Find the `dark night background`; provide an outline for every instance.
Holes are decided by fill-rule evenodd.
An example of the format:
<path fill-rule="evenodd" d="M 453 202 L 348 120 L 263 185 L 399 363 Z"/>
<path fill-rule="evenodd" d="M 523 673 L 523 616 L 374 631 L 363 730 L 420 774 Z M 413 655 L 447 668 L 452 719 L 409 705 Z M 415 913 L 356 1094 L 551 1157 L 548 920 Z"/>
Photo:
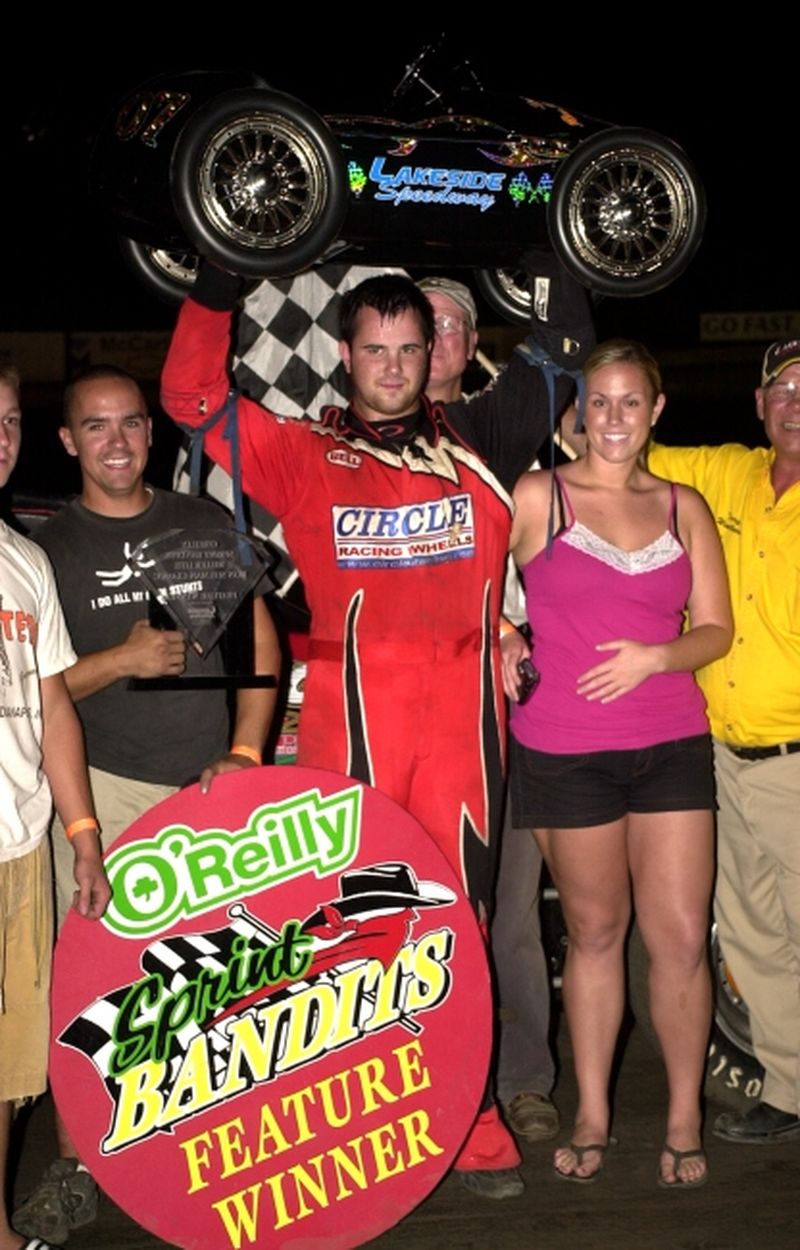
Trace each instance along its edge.
<path fill-rule="evenodd" d="M 552 18 L 465 33 L 463 26 L 447 36 L 454 60 L 466 54 L 486 87 L 534 96 L 617 123 L 654 129 L 678 141 L 693 158 L 706 188 L 709 218 L 704 242 L 689 270 L 667 290 L 637 300 L 603 300 L 597 314 L 599 335 L 625 334 L 643 338 L 663 360 L 670 415 L 682 437 L 697 435 L 711 441 L 758 436 L 752 421 L 752 391 L 764 342 L 712 345 L 699 357 L 701 314 L 719 311 L 760 312 L 798 309 L 796 245 L 795 108 L 779 66 L 792 54 L 787 35 L 772 34 L 772 46 L 758 49 L 755 32 L 707 36 L 694 27 L 663 32 L 623 31 L 611 25 L 583 26 L 564 10 L 562 23 Z M 435 31 L 413 28 L 413 10 L 402 9 L 402 32 L 394 32 L 386 8 L 366 18 L 360 9 L 329 19 L 300 15 L 304 37 L 259 15 L 251 27 L 204 37 L 141 30 L 142 13 L 121 16 L 114 37 L 88 29 L 83 41 L 66 32 L 62 49 L 48 53 L 37 44 L 35 66 L 31 66 L 24 41 L 14 53 L 6 44 L 0 125 L 3 159 L 3 298 L 0 304 L 0 331 L 33 330 L 169 329 L 175 313 L 140 287 L 119 258 L 112 224 L 97 217 L 86 200 L 86 155 L 100 120 L 133 86 L 165 68 L 246 65 L 320 111 L 391 111 L 387 96 L 408 62 Z M 59 45 L 58 31 L 50 30 L 51 49 Z"/>

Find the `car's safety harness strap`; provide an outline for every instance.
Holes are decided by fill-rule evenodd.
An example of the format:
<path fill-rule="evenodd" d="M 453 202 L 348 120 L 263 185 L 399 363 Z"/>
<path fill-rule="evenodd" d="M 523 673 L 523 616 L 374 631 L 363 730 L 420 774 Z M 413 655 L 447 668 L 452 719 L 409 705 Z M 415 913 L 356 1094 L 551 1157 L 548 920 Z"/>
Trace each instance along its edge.
<path fill-rule="evenodd" d="M 240 392 L 232 388 L 228 393 L 224 404 L 201 425 L 191 428 L 183 426 L 190 438 L 189 460 L 190 478 L 190 494 L 199 496 L 204 437 L 219 421 L 224 420 L 223 438 L 229 442 L 231 447 L 231 471 L 233 498 L 234 529 L 239 534 L 245 535 L 247 529 L 244 510 L 242 483 L 239 430 L 237 415 Z M 242 544 L 244 562 L 249 563 L 252 556 L 248 545 Z"/>
<path fill-rule="evenodd" d="M 556 418 L 555 379 L 560 376 L 570 377 L 575 383 L 577 392 L 577 413 L 575 425 L 575 433 L 582 433 L 586 394 L 585 380 L 581 369 L 569 369 L 559 365 L 550 357 L 544 348 L 533 340 L 525 340 L 514 349 L 526 360 L 529 365 L 540 368 L 545 383 L 548 399 L 548 417 L 551 463 L 554 463 L 555 430 Z M 551 472 L 550 503 L 549 508 L 545 554 L 547 559 L 551 558 L 555 529 L 556 489 L 555 474 Z"/>

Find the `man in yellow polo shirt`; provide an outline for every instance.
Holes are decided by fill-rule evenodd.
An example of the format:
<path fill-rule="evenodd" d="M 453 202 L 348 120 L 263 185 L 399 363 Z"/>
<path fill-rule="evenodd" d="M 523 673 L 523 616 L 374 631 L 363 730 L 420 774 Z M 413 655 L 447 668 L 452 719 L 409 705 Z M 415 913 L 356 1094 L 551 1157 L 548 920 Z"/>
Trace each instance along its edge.
<path fill-rule="evenodd" d="M 749 1007 L 755 1052 L 765 1069 L 763 1100 L 743 1115 L 731 1112 L 718 1116 L 713 1132 L 727 1141 L 764 1144 L 800 1135 L 800 699 L 800 338 L 774 343 L 765 354 L 755 405 L 771 447 L 751 450 L 739 445 L 691 448 L 653 447 L 648 464 L 653 473 L 694 486 L 704 495 L 716 519 L 725 553 L 735 618 L 734 644 L 727 655 L 698 673 L 706 698 L 714 738 L 718 801 L 718 875 L 714 908 L 725 958 Z"/>

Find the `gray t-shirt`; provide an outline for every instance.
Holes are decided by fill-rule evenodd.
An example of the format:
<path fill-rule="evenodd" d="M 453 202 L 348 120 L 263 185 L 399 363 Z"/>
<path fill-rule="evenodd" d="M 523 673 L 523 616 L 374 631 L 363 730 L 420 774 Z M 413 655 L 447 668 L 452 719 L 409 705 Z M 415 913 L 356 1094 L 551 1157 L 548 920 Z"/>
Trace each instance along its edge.
<path fill-rule="evenodd" d="M 124 642 L 136 620 L 148 619 L 148 594 L 128 561 L 139 542 L 177 528 L 230 528 L 230 517 L 214 503 L 155 489 L 149 508 L 133 518 L 114 518 L 98 515 L 74 500 L 37 532 L 37 540 L 50 557 L 55 571 L 59 594 L 76 652 L 81 656 Z M 181 785 L 197 777 L 204 767 L 227 752 L 230 731 L 226 695 L 223 689 L 189 690 L 131 689 L 128 679 L 122 679 L 79 701 L 76 706 L 84 727 L 89 764 L 114 774 L 158 784 Z M 218 647 L 202 660 L 188 649 L 187 672 L 217 676 L 223 671 Z"/>

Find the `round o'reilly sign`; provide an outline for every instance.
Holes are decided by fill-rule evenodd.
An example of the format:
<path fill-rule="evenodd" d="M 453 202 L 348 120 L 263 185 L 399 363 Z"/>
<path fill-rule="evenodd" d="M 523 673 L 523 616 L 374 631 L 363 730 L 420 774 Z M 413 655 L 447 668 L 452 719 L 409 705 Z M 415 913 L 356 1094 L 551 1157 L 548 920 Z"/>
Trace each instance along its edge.
<path fill-rule="evenodd" d="M 93 925 L 73 913 L 63 928 L 55 959 L 51 1072 L 56 1099 L 80 1156 L 106 1192 L 139 1223 L 170 1243 L 196 1250 L 324 1244 L 331 1250 L 359 1245 L 387 1229 L 422 1200 L 451 1165 L 478 1112 L 488 1068 L 491 1026 L 490 991 L 483 943 L 472 912 L 444 858 L 416 820 L 376 790 L 327 771 L 285 767 L 248 770 L 217 778 L 206 797 L 192 786 L 151 809 L 116 842 L 105 859 L 114 898 L 103 921 Z"/>

